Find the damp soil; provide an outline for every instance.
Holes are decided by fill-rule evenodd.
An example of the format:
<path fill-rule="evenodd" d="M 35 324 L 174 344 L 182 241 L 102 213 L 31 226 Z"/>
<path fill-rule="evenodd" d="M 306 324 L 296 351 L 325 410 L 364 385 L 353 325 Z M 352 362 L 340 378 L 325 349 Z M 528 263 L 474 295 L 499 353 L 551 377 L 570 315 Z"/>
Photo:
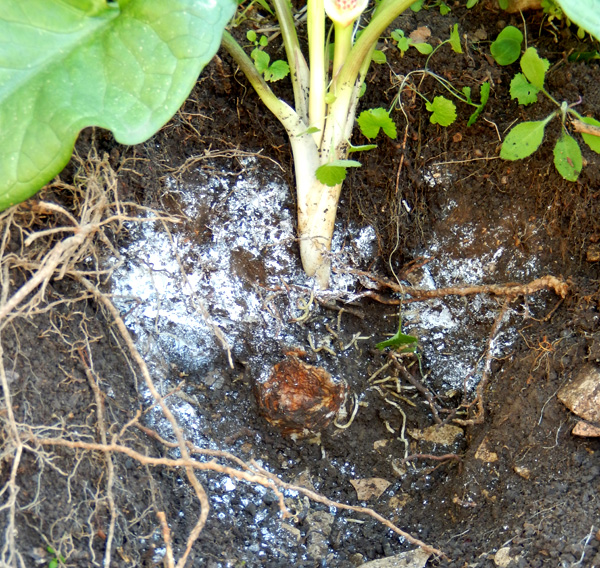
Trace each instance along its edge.
<path fill-rule="evenodd" d="M 471 108 L 458 103 L 458 120 L 447 129 L 431 124 L 422 99 L 409 90 L 402 93 L 403 110 L 392 113 L 400 134 L 396 140 L 379 137 L 377 150 L 361 155 L 362 167 L 349 173 L 338 215 L 337 269 L 332 288 L 340 293 L 332 300 L 311 303 L 310 284 L 299 269 L 294 231 L 293 167 L 285 132 L 258 100 L 226 54 L 220 53 L 204 71 L 195 90 L 177 115 L 153 138 L 139 147 L 121 147 L 103 130 L 84 130 L 76 148 L 80 161 L 73 160 L 60 178 L 73 182 L 92 148 L 116 172 L 120 198 L 182 217 L 184 223 L 166 225 L 165 241 L 181 247 L 179 261 L 194 290 L 185 292 L 177 272 L 152 257 L 162 225 L 146 223 L 150 236 L 133 223 L 116 232 L 102 254 L 108 265 L 118 249 L 126 262 L 102 287 L 113 297 L 154 377 L 194 444 L 256 461 L 286 482 L 300 484 L 340 503 L 368 506 L 410 534 L 443 551 L 447 558 L 430 557 L 427 566 L 600 566 L 600 441 L 571 434 L 576 418 L 555 396 L 587 364 L 600 365 L 599 289 L 599 158 L 583 146 L 585 166 L 577 183 L 567 183 L 554 171 L 550 142 L 525 161 L 507 162 L 498 159 L 500 139 L 517 119 L 537 120 L 553 109 L 545 101 L 525 110 L 509 99 L 508 86 L 517 65 L 501 68 L 489 57 L 489 43 L 506 24 L 522 25 L 521 18 L 479 6 L 469 11 L 456 4 L 446 17 L 434 9 L 403 15 L 394 25 L 408 32 L 427 25 L 434 45 L 458 22 L 464 51 L 456 55 L 446 44 L 431 58 L 429 69 L 476 94 L 484 81 L 492 82 L 491 98 L 476 125 L 466 127 Z M 116 455 L 112 506 L 105 492 L 106 461 L 103 454 L 65 447 L 43 452 L 31 446 L 20 457 L 14 536 L 24 567 L 50 561 L 47 545 L 61 552 L 67 566 L 102 565 L 112 507 L 116 510 L 111 566 L 166 566 L 164 537 L 156 512 L 166 512 L 176 558 L 198 519 L 199 506 L 182 470 L 144 466 L 128 456 Z M 16 419 L 38 435 L 99 442 L 96 401 L 86 373 L 91 361 L 102 391 L 110 439 L 140 410 L 145 427 L 170 437 L 106 311 L 72 279 L 54 279 L 46 289 L 46 308 L 14 320 L 1 337 Z M 209 497 L 211 512 L 188 561 L 189 566 L 359 566 L 415 547 L 369 516 L 314 502 L 293 491 L 284 494 L 293 518 L 283 520 L 275 492 L 210 472 L 198 475 Z M 332 424 L 319 436 L 292 440 L 260 415 L 255 387 L 290 350 L 306 351 L 305 363 L 323 367 L 348 388 L 347 422 L 354 398 L 360 402 L 354 422 L 344 430 Z M 563 25 L 549 26 L 538 13 L 527 14 L 528 42 L 552 62 L 547 88 L 558 100 L 579 101 L 583 113 L 600 109 L 600 70 L 597 63 L 567 62 L 569 52 L 590 48 Z M 401 303 L 402 295 L 366 276 L 344 276 L 352 270 L 425 287 L 528 283 L 549 274 L 569 283 L 566 298 L 544 289 L 513 298 L 480 294 Z M 397 78 L 424 66 L 424 57 L 410 49 L 402 58 L 391 42 L 381 43 L 388 61 L 372 71 L 360 108 L 389 107 L 398 93 Z M 395 332 L 402 313 L 403 331 L 419 338 L 419 355 L 401 358 L 402 373 L 391 366 L 373 377 L 390 359 L 375 345 Z M 455 423 L 476 418 L 476 386 L 486 372 L 482 420 L 461 426 L 458 438 L 447 442 L 423 440 L 421 433 L 439 418 Z M 229 352 L 186 311 L 175 311 L 194 295 L 229 343 Z M 170 455 L 168 449 L 142 429 L 129 428 L 121 438 L 145 455 Z M 351 481 L 375 478 L 388 482 L 381 494 L 360 500 Z M 39 196 L 76 212 L 80 198 L 53 186 Z M 416 77 L 413 85 L 429 99 L 444 93 L 434 79 Z M 155 303 L 160 277 L 171 283 L 160 289 L 176 316 L 161 319 Z M 145 295 L 140 267 L 154 263 L 154 292 Z M 261 215 L 264 195 L 278 204 L 276 224 Z M 239 240 L 262 227 L 271 243 Z M 8 457 L 0 470 L 3 487 L 12 473 Z M 548 126 L 548 140 L 559 135 L 559 123 Z M 24 274 L 14 273 L 14 288 L 23 283 Z M 274 86 L 280 96 L 290 98 L 285 86 Z M 31 218 L 43 230 L 46 218 Z M 367 143 L 357 131 L 353 143 Z"/>

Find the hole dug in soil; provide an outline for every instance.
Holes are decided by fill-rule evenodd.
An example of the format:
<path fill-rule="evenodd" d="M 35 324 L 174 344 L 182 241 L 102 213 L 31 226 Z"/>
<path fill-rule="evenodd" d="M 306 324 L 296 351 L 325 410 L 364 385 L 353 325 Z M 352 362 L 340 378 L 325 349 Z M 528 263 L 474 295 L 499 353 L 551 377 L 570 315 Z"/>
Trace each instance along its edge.
<path fill-rule="evenodd" d="M 430 124 L 418 106 L 409 110 L 407 145 L 384 141 L 349 178 L 338 218 L 331 292 L 316 295 L 299 267 L 289 158 L 282 130 L 241 84 L 226 56 L 209 66 L 181 112 L 153 139 L 139 148 L 120 147 L 101 131 L 84 131 L 68 169 L 35 199 L 1 214 L 2 248 L 0 326 L 2 357 L 1 564 L 8 566 L 47 565 L 55 557 L 68 566 L 315 566 L 350 567 L 397 556 L 415 547 L 415 539 L 432 549 L 413 566 L 600 566 L 598 439 L 572 436 L 577 418 L 557 400 L 557 393 L 586 366 L 599 365 L 598 264 L 588 253 L 598 239 L 597 160 L 593 155 L 578 184 L 567 184 L 551 169 L 544 150 L 522 163 L 499 162 L 497 130 L 483 121 L 466 131 L 466 115 L 447 131 Z M 343 413 L 318 436 L 285 437 L 260 414 L 255 395 L 274 367 L 295 349 L 304 364 L 325 369 L 334 383 L 348 389 Z M 465 84 L 493 76 L 497 85 L 494 107 L 484 116 L 502 130 L 514 119 L 505 89 L 509 76 L 472 50 L 470 68 L 453 56 L 437 62 Z M 403 332 L 418 337 L 418 354 L 392 355 L 375 347 L 397 331 L 401 316 Z M 364 106 L 388 106 L 392 98 L 387 72 L 381 67 L 372 75 Z M 591 102 L 599 69 L 576 64 L 564 85 L 580 84 Z M 429 12 L 405 15 L 398 26 L 410 31 L 425 22 L 441 37 L 448 21 Z M 482 27 L 484 11 L 460 12 L 466 35 Z M 397 57 L 387 53 L 395 73 L 418 63 L 415 56 Z M 213 122 L 201 118 L 212 107 Z"/>

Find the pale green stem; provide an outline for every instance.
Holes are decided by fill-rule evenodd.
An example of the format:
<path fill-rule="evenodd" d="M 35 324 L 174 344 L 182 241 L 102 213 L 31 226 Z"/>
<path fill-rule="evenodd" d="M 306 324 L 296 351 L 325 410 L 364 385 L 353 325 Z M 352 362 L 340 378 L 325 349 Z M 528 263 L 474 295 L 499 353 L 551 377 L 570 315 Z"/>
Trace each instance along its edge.
<path fill-rule="evenodd" d="M 326 106 L 325 102 L 326 86 L 326 74 L 325 65 L 326 61 L 325 44 L 325 13 L 323 0 L 307 0 L 307 25 L 309 44 L 310 83 L 309 100 L 309 125 L 318 129 L 313 135 L 316 144 L 320 145 L 323 136 Z"/>
<path fill-rule="evenodd" d="M 334 38 L 334 48 L 333 71 L 333 92 L 336 93 L 337 77 L 342 67 L 346 62 L 352 46 L 353 28 L 353 24 L 344 26 L 334 22 L 334 29 L 335 33 Z"/>
<path fill-rule="evenodd" d="M 278 119 L 286 129 L 290 136 L 300 136 L 308 127 L 306 123 L 301 118 L 288 104 L 278 98 L 273 92 L 256 69 L 253 62 L 233 37 L 226 30 L 223 34 L 222 45 L 236 62 L 260 98 L 267 107 Z"/>
<path fill-rule="evenodd" d="M 308 123 L 308 94 L 310 83 L 310 79 L 308 67 L 305 59 L 301 51 L 289 0 L 273 0 L 274 5 L 282 36 L 290 69 L 290 74 L 294 95 L 296 111 L 303 121 Z"/>
<path fill-rule="evenodd" d="M 361 82 L 363 81 L 374 49 L 379 38 L 396 17 L 410 6 L 414 0 L 383 0 L 376 10 L 370 22 L 362 32 L 358 39 L 348 54 L 336 78 L 336 99 L 330 108 L 323 145 L 324 156 L 334 151 L 336 158 L 341 157 L 346 140 L 344 137 L 346 133 L 351 132 L 355 116 L 349 116 L 350 109 L 355 107 L 354 101 Z"/>
<path fill-rule="evenodd" d="M 367 27 L 363 30 L 348 56 L 338 76 L 338 81 L 341 85 L 348 84 L 353 85 L 368 54 L 372 52 L 373 47 L 386 29 L 394 20 L 399 15 L 411 6 L 414 0 L 383 0 L 376 10 L 373 17 Z"/>

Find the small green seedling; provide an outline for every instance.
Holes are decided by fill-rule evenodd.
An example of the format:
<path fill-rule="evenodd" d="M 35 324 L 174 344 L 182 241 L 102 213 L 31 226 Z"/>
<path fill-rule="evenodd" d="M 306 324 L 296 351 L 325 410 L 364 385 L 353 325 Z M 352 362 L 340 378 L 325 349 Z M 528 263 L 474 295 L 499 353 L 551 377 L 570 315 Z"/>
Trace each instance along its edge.
<path fill-rule="evenodd" d="M 428 8 L 432 8 L 439 7 L 440 13 L 442 15 L 446 15 L 452 10 L 443 0 L 439 0 L 435 2 L 430 5 L 425 6 L 425 0 L 418 0 L 410 6 L 413 12 L 418 12 L 425 7 Z"/>
<path fill-rule="evenodd" d="M 600 138 L 595 127 L 600 126 L 600 122 L 590 117 L 583 117 L 572 108 L 581 101 L 570 105 L 566 101 L 558 102 L 544 88 L 545 77 L 550 65 L 548 60 L 540 57 L 535 48 L 529 47 L 521 58 L 520 64 L 523 72 L 516 75 L 511 82 L 510 91 L 511 97 L 523 105 L 534 104 L 538 99 L 538 93 L 543 93 L 559 108 L 542 120 L 523 122 L 513 127 L 509 132 L 502 145 L 500 155 L 504 159 L 513 161 L 530 156 L 539 148 L 543 141 L 546 126 L 553 118 L 560 117 L 562 124 L 562 132 L 554 148 L 554 164 L 561 176 L 568 181 L 576 181 L 582 169 L 583 159 L 579 145 L 567 130 L 567 117 L 572 121 L 575 130 L 580 132 L 585 143 L 596 153 L 600 153 Z"/>
<path fill-rule="evenodd" d="M 445 44 L 449 44 L 455 53 L 462 53 L 458 24 L 455 24 L 451 30 L 450 37 L 433 50 L 427 59 L 424 69 L 412 71 L 403 78 L 398 94 L 392 105 L 399 105 L 400 96 L 407 85 L 410 77 L 415 74 L 426 75 L 430 76 L 440 83 L 454 98 L 464 103 L 475 107 L 475 111 L 471 115 L 467 124 L 471 126 L 477 120 L 489 98 L 490 88 L 490 83 L 486 82 L 481 85 L 480 92 L 480 103 L 473 101 L 470 87 L 464 87 L 459 91 L 451 82 L 428 69 L 428 63 L 435 52 Z M 415 89 L 416 94 L 425 101 L 426 108 L 431 114 L 430 123 L 446 127 L 455 122 L 457 116 L 456 107 L 453 101 L 443 96 L 437 96 L 431 101 Z"/>
<path fill-rule="evenodd" d="M 391 37 L 396 43 L 402 57 L 411 46 L 413 47 L 422 54 L 428 55 L 433 51 L 433 47 L 429 44 L 425 42 L 416 42 L 413 38 L 405 36 L 404 30 L 396 29 L 391 33 Z"/>
<path fill-rule="evenodd" d="M 502 66 L 509 65 L 517 61 L 521 54 L 521 48 L 524 38 L 523 33 L 517 28 L 513 26 L 506 26 L 500 33 L 490 47 L 491 53 L 497 63 Z"/>
<path fill-rule="evenodd" d="M 55 549 L 51 546 L 47 546 L 46 550 L 50 556 L 47 568 L 58 568 L 59 562 L 64 565 L 66 562 L 66 558 L 55 551 Z"/>
<path fill-rule="evenodd" d="M 376 344 L 376 349 L 383 350 L 388 347 L 401 353 L 416 353 L 418 346 L 418 338 L 414 336 L 405 334 L 401 330 L 402 322 L 400 319 L 398 330 L 394 336 L 387 340 Z"/>
<path fill-rule="evenodd" d="M 275 82 L 284 78 L 290 73 L 290 69 L 288 63 L 282 60 L 277 60 L 270 64 L 270 56 L 262 49 L 268 45 L 268 38 L 263 35 L 258 37 L 255 31 L 249 30 L 246 35 L 247 39 L 256 47 L 251 51 L 251 56 L 256 68 L 266 81 Z"/>

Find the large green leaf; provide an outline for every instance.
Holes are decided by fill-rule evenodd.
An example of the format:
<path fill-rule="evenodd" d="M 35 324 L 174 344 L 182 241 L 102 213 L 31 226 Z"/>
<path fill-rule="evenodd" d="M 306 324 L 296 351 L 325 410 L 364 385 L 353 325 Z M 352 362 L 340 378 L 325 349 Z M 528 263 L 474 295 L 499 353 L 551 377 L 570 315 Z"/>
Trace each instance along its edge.
<path fill-rule="evenodd" d="M 520 123 L 513 127 L 506 137 L 501 148 L 500 157 L 507 160 L 517 160 L 527 157 L 537 150 L 543 141 L 545 127 L 550 120 L 554 117 L 554 113 L 544 120 Z"/>
<path fill-rule="evenodd" d="M 124 144 L 140 143 L 152 136 L 179 108 L 193 87 L 201 70 L 211 59 L 220 45 L 222 31 L 237 6 L 235 0 L 120 0 L 114 3 L 103 0 L 0 0 L 0 210 L 28 198 L 58 173 L 69 160 L 78 132 L 86 126 L 98 126 L 112 130 L 117 140 Z"/>
<path fill-rule="evenodd" d="M 582 154 L 578 144 L 569 134 L 563 131 L 554 148 L 554 163 L 556 168 L 562 177 L 568 181 L 576 181 L 581 171 L 583 164 Z"/>
<path fill-rule="evenodd" d="M 557 2 L 570 20 L 578 25 L 596 38 L 600 40 L 600 0 L 557 0 Z"/>

